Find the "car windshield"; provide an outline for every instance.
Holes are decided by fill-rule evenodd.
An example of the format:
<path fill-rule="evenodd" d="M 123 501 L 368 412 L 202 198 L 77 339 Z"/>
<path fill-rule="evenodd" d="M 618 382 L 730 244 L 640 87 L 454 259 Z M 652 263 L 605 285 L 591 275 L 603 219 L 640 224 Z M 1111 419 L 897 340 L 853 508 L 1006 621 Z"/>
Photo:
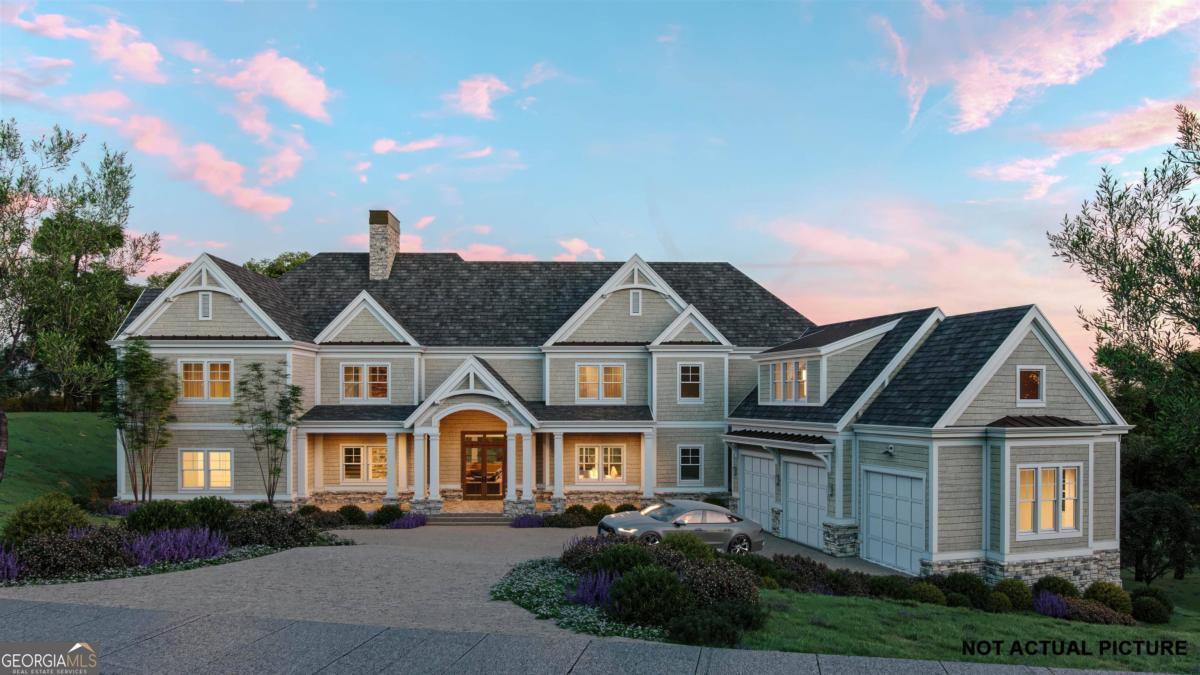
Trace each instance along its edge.
<path fill-rule="evenodd" d="M 685 512 L 685 509 L 667 504 L 655 504 L 642 509 L 641 513 L 661 522 L 672 522 L 680 515 Z"/>

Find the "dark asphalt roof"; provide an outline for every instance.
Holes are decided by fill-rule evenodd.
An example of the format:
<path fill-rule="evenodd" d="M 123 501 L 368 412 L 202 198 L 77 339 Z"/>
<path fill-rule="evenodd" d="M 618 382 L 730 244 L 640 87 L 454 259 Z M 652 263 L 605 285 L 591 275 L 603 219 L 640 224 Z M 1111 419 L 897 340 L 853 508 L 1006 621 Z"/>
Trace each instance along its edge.
<path fill-rule="evenodd" d="M 650 408 L 646 406 L 626 405 L 546 405 L 540 402 L 530 402 L 525 405 L 539 422 L 568 421 L 649 421 L 653 419 Z"/>
<path fill-rule="evenodd" d="M 899 318 L 908 313 L 896 313 L 891 314 L 811 327 L 797 339 L 769 349 L 765 353 L 788 351 L 821 347 L 858 334 L 879 326 L 886 324 Z M 927 308 L 915 311 L 928 313 L 935 308 Z"/>
<path fill-rule="evenodd" d="M 737 418 L 822 423 L 835 423 L 859 397 L 935 309 L 923 309 L 890 316 L 889 321 L 899 318 L 899 323 L 884 335 L 853 372 L 822 406 L 760 405 L 757 400 L 757 387 L 739 405 L 730 417 Z"/>
<path fill-rule="evenodd" d="M 164 290 L 159 288 L 145 288 L 137 299 L 128 313 L 117 332 L 118 335 L 126 329 Z"/>
<path fill-rule="evenodd" d="M 311 341 L 320 331 L 311 332 L 308 324 L 296 310 L 296 305 L 277 280 L 244 268 L 238 264 L 208 254 L 222 271 L 287 333 L 291 338 L 298 340 Z"/>
<path fill-rule="evenodd" d="M 868 408 L 858 422 L 868 424 L 931 427 L 940 418 L 1016 326 L 1028 313 L 1032 306 L 1022 306 L 947 317 L 930 335 Z"/>
<path fill-rule="evenodd" d="M 1044 428 L 1067 427 L 1077 427 L 1092 426 L 1087 423 L 1063 417 L 1044 415 L 1033 415 L 1023 416 L 1005 416 L 986 425 L 990 427 L 1015 428 Z"/>
<path fill-rule="evenodd" d="M 724 434 L 729 437 L 744 438 L 750 440 L 755 440 L 817 445 L 833 445 L 830 441 L 820 436 L 800 434 L 752 430 L 738 430 Z"/>
<path fill-rule="evenodd" d="M 321 421 L 361 421 L 402 422 L 418 407 L 413 405 L 317 405 L 308 410 L 299 420 L 306 422 Z"/>

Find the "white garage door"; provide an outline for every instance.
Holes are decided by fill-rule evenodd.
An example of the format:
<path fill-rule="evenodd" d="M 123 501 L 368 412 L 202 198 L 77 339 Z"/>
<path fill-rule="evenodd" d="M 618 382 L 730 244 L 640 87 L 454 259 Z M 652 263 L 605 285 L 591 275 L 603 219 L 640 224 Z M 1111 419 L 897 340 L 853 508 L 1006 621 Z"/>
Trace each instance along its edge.
<path fill-rule="evenodd" d="M 774 501 L 775 464 L 773 459 L 743 454 L 741 465 L 741 499 L 740 503 L 741 515 L 761 525 L 764 530 L 770 530 L 771 518 L 771 508 Z"/>
<path fill-rule="evenodd" d="M 827 510 L 828 496 L 828 471 L 823 467 L 792 462 L 784 462 L 784 491 L 782 528 L 785 537 L 803 544 L 819 549 L 823 548 L 822 518 Z"/>
<path fill-rule="evenodd" d="M 865 471 L 866 496 L 864 549 L 863 557 L 873 562 L 915 574 L 919 572 L 919 561 L 925 550 L 925 492 L 923 479 L 873 471 Z"/>

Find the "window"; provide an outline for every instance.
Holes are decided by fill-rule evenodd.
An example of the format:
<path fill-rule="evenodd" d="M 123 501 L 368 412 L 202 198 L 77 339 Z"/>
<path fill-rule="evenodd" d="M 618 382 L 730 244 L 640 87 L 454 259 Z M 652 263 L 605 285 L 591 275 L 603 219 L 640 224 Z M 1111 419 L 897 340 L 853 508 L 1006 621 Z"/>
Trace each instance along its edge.
<path fill-rule="evenodd" d="M 678 468 L 677 483 L 682 484 L 698 484 L 702 482 L 703 470 L 703 446 L 678 446 Z"/>
<path fill-rule="evenodd" d="M 198 320 L 212 320 L 212 293 L 207 291 L 198 293 Z"/>
<path fill-rule="evenodd" d="M 348 482 L 361 481 L 387 481 L 387 446 L 369 446 L 365 448 L 361 446 L 342 446 L 342 474 L 343 480 Z"/>
<path fill-rule="evenodd" d="M 387 480 L 387 446 L 373 446 L 369 448 L 369 474 L 370 480 Z"/>
<path fill-rule="evenodd" d="M 632 290 L 630 293 L 630 306 L 629 310 L 630 316 L 642 316 L 642 291 L 638 290 Z"/>
<path fill-rule="evenodd" d="M 390 369 L 387 364 L 343 364 L 341 365 L 342 377 L 342 400 L 352 400 L 385 401 L 389 399 L 389 381 Z"/>
<path fill-rule="evenodd" d="M 1018 468 L 1018 534 L 1042 534 L 1079 531 L 1079 466 L 1035 466 Z"/>
<path fill-rule="evenodd" d="M 214 401 L 221 402 L 231 400 L 233 396 L 232 361 L 217 361 L 181 361 L 179 366 L 182 384 L 181 399 L 195 401 Z"/>
<path fill-rule="evenodd" d="M 678 368 L 678 387 L 677 398 L 679 403 L 703 403 L 703 365 L 698 363 L 679 363 Z"/>
<path fill-rule="evenodd" d="M 355 446 L 346 446 L 342 448 L 343 456 L 343 480 L 347 480 L 351 481 L 363 479 L 363 451 L 361 447 Z"/>
<path fill-rule="evenodd" d="M 232 450 L 195 449 L 180 450 L 180 490 L 228 490 L 232 488 Z"/>
<path fill-rule="evenodd" d="M 620 364 L 577 364 L 577 401 L 624 401 L 624 379 L 623 374 L 624 366 Z"/>
<path fill-rule="evenodd" d="M 704 524 L 705 520 L 705 511 L 701 510 L 692 510 L 681 515 L 675 522 L 690 525 Z"/>
<path fill-rule="evenodd" d="M 577 482 L 603 482 L 622 483 L 625 479 L 623 458 L 624 446 L 576 446 L 578 468 Z"/>
<path fill-rule="evenodd" d="M 1045 366 L 1018 366 L 1017 381 L 1017 405 L 1023 407 L 1045 405 Z"/>
<path fill-rule="evenodd" d="M 807 360 L 797 360 L 795 361 L 783 361 L 760 365 L 759 375 L 760 383 L 760 392 L 765 392 L 765 396 L 760 393 L 760 399 L 765 402 L 807 402 Z"/>

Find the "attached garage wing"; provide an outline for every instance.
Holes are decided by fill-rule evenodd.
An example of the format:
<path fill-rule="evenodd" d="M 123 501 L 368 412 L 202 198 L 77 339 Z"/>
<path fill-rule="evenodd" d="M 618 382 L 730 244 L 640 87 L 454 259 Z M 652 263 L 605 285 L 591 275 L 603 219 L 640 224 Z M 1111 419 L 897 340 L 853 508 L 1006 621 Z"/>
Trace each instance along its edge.
<path fill-rule="evenodd" d="M 759 524 L 765 530 L 770 531 L 771 523 L 771 509 L 774 502 L 775 470 L 775 459 L 748 454 L 742 454 L 740 477 L 741 485 L 740 508 L 742 516 Z"/>
<path fill-rule="evenodd" d="M 876 563 L 912 574 L 920 573 L 920 559 L 925 555 L 926 526 L 925 485 L 924 478 L 866 469 L 863 478 L 864 491 L 863 546 L 862 557 Z"/>
<path fill-rule="evenodd" d="M 787 538 L 817 549 L 823 549 L 823 531 L 822 520 L 827 511 L 828 497 L 828 471 L 822 466 L 784 460 L 783 534 Z"/>

